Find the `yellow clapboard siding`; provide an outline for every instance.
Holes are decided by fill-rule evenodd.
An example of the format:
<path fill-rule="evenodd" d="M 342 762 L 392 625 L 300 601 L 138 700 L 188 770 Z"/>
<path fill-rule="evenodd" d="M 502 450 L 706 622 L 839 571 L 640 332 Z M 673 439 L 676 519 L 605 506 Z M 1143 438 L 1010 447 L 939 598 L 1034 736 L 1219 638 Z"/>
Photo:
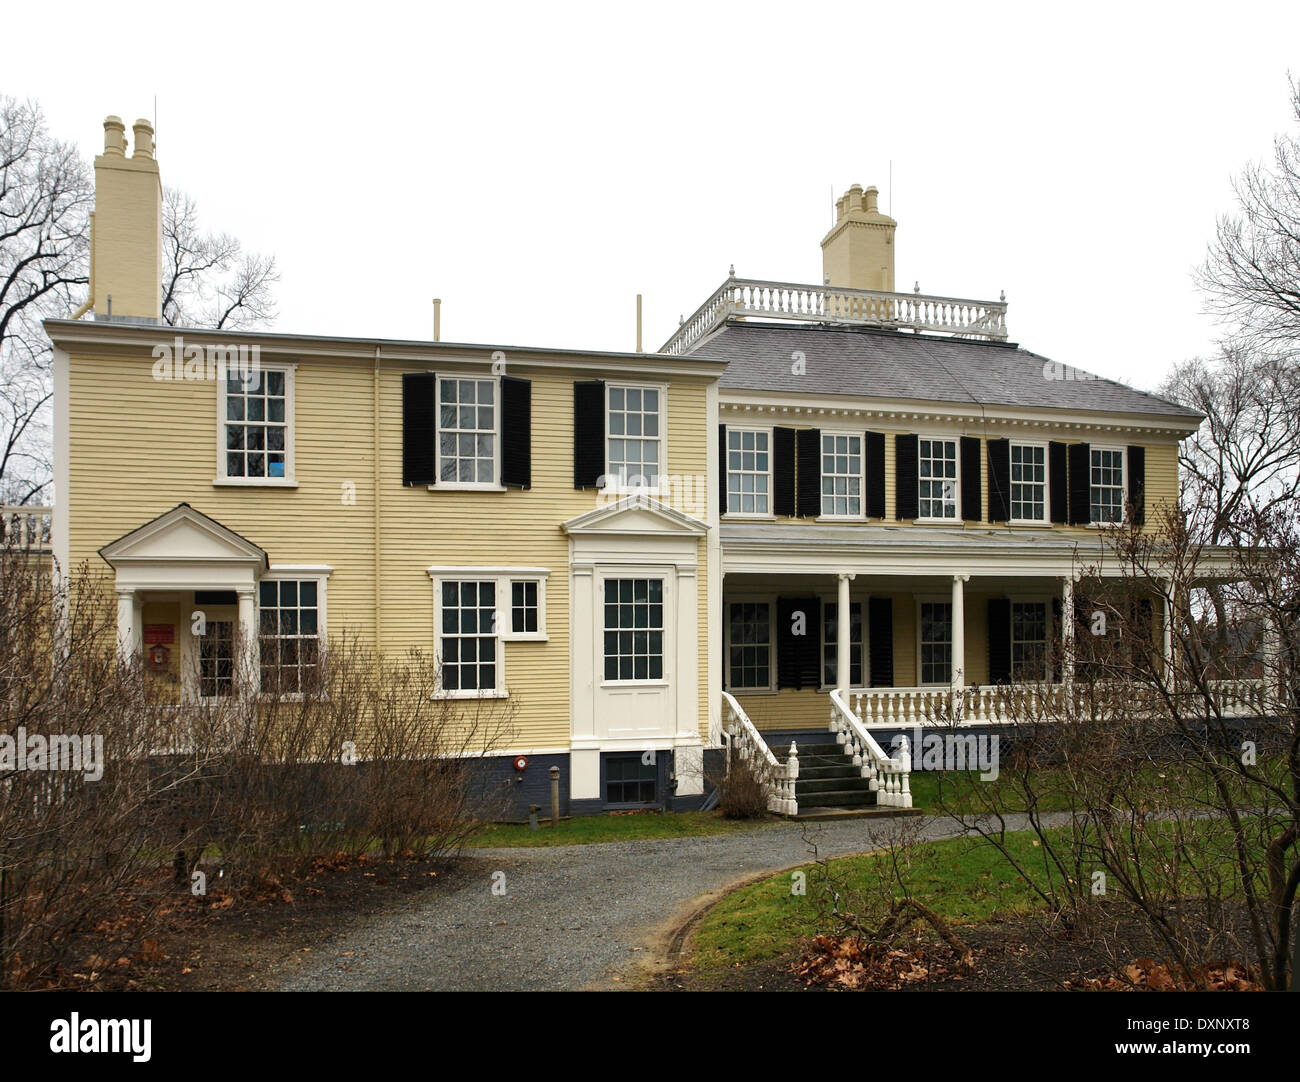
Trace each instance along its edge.
<path fill-rule="evenodd" d="M 68 505 L 71 564 L 86 562 L 109 584 L 111 575 L 97 549 L 180 503 L 187 503 L 265 549 L 273 563 L 329 564 L 326 617 L 331 638 L 346 632 L 372 642 L 375 634 L 375 509 L 373 439 L 373 367 L 370 362 L 312 358 L 296 368 L 294 433 L 297 489 L 213 486 L 217 468 L 217 388 L 214 381 L 154 380 L 151 360 L 74 354 L 70 359 L 69 450 L 72 468 Z M 546 567 L 546 641 L 504 643 L 506 686 L 519 708 L 517 746 L 566 747 L 570 736 L 568 540 L 559 524 L 599 505 L 597 492 L 573 490 L 573 380 L 590 378 L 589 371 L 528 367 L 514 373 L 532 380 L 532 489 L 501 492 L 454 491 L 402 486 L 401 375 L 427 366 L 384 364 L 380 384 L 382 647 L 388 653 L 433 649 L 433 588 L 429 565 Z M 707 498 L 707 377 L 675 379 L 667 393 L 668 472 L 685 480 L 668 499 L 686 513 L 699 514 L 698 501 Z M 707 636 L 701 636 L 699 680 L 700 730 L 707 734 Z M 698 544 L 697 605 L 702 627 L 706 619 L 706 547 Z M 487 365 L 461 362 L 446 369 L 487 376 Z M 345 486 L 351 486 L 356 502 L 344 501 Z"/>

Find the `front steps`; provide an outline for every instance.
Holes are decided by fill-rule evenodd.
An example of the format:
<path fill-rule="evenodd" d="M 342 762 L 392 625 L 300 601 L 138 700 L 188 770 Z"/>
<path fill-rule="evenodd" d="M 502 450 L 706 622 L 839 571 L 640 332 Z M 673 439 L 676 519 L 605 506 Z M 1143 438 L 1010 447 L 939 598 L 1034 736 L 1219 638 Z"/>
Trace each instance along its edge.
<path fill-rule="evenodd" d="M 876 794 L 840 745 L 826 739 L 819 733 L 809 733 L 806 739 L 795 738 L 799 760 L 799 774 L 795 784 L 799 811 L 798 818 L 842 818 L 857 814 L 883 815 L 904 812 L 908 810 L 877 806 Z M 782 762 L 788 759 L 790 744 L 788 739 L 781 743 L 770 744 L 771 749 Z"/>

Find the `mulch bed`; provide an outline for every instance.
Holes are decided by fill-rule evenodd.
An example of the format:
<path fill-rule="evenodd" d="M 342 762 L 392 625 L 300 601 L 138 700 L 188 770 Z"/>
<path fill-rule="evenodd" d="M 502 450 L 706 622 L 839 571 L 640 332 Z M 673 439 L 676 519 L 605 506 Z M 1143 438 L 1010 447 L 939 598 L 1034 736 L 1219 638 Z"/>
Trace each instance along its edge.
<path fill-rule="evenodd" d="M 928 936 L 888 950 L 845 937 L 819 936 L 792 953 L 764 962 L 725 969 L 696 970 L 687 965 L 650 977 L 647 987 L 657 990 L 794 991 L 892 990 L 896 991 L 1064 991 L 1173 990 L 1190 985 L 1173 968 L 1153 960 L 1161 956 L 1157 945 L 1139 921 L 1118 917 L 1101 936 L 1094 933 L 1069 932 L 1035 917 L 1000 920 L 956 929 L 973 954 L 973 969 L 963 972 L 947 947 Z M 1252 975 L 1240 962 L 1226 961 L 1203 972 L 1211 986 L 1223 990 L 1254 990 Z M 1100 943 L 1124 942 L 1122 957 L 1104 948 Z"/>
<path fill-rule="evenodd" d="M 318 860 L 301 874 L 263 884 L 259 891 L 234 895 L 211 882 L 205 898 L 179 892 L 162 904 L 147 925 L 142 923 L 146 908 L 136 899 L 126 899 L 118 914 L 78 940 L 58 978 L 39 986 L 101 991 L 265 990 L 275 988 L 284 966 L 295 957 L 316 950 L 373 914 L 411 896 L 451 889 L 470 873 L 471 860 L 425 862 L 403 859 L 341 857 Z"/>

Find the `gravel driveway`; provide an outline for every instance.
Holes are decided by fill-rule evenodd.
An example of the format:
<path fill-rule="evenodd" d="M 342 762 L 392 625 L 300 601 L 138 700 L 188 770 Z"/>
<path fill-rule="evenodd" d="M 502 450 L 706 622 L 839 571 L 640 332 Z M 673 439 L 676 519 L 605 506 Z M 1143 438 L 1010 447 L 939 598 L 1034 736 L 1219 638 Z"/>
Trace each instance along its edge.
<path fill-rule="evenodd" d="M 821 855 L 843 855 L 875 848 L 888 819 L 854 819 L 805 823 L 780 823 L 737 834 L 546 848 L 472 850 L 472 874 L 457 888 L 387 911 L 316 952 L 280 985 L 287 990 L 565 990 L 627 987 L 650 945 L 703 899 L 740 880 L 810 860 L 812 854 L 803 834 L 817 845 Z M 956 833 L 950 820 L 907 820 L 927 838 L 951 837 Z"/>

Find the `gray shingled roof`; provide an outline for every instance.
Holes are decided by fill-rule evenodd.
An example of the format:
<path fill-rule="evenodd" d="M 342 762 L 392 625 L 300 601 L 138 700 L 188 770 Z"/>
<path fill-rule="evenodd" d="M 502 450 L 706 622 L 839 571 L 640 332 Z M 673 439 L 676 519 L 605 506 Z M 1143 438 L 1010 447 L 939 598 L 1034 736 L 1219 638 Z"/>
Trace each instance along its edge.
<path fill-rule="evenodd" d="M 1048 378 L 1058 371 L 1053 361 L 1014 345 L 975 339 L 957 339 L 875 329 L 733 321 L 692 350 L 703 357 L 729 361 L 719 383 L 724 389 L 790 392 L 1063 409 L 1092 412 L 1153 414 L 1199 421 L 1200 413 L 1124 384 L 1061 367 L 1071 378 Z M 802 351 L 806 359 L 806 374 L 792 374 L 792 353 Z"/>

